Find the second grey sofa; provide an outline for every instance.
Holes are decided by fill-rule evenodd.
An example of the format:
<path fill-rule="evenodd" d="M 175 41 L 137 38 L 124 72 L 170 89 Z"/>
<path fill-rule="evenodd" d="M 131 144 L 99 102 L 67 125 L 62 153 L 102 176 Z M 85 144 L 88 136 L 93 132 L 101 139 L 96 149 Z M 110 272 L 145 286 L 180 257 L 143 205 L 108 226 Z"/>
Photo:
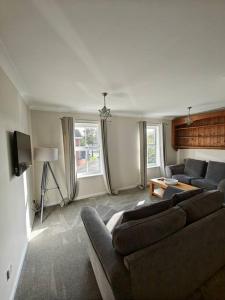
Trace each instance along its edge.
<path fill-rule="evenodd" d="M 186 159 L 184 163 L 185 164 L 166 166 L 166 169 L 167 177 L 171 177 L 178 180 L 179 181 L 185 183 L 190 184 L 193 179 L 203 178 L 204 177 L 207 164 L 206 161 L 199 160 L 193 159 Z"/>
<path fill-rule="evenodd" d="M 166 173 L 167 177 L 171 177 L 176 179 L 181 182 L 193 185 L 194 186 L 208 190 L 218 189 L 225 191 L 225 163 L 222 162 L 210 161 L 207 163 L 206 161 L 191 159 L 186 159 L 184 164 L 172 165 L 166 167 Z"/>

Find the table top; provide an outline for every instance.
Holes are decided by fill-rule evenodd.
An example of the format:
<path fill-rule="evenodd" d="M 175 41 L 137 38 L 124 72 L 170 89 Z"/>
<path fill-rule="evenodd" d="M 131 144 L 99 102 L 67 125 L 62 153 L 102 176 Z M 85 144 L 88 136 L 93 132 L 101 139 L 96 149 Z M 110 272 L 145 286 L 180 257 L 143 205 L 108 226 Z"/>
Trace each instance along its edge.
<path fill-rule="evenodd" d="M 188 184 L 187 184 L 180 182 L 179 182 L 175 185 L 171 185 L 179 189 L 181 189 L 185 191 L 190 190 L 194 190 L 199 188 Z M 163 188 L 167 188 L 168 186 L 166 183 L 165 185 L 164 178 L 162 177 L 158 178 L 154 178 L 150 180 L 150 184 L 152 182 L 153 184 L 157 184 L 159 186 Z"/>

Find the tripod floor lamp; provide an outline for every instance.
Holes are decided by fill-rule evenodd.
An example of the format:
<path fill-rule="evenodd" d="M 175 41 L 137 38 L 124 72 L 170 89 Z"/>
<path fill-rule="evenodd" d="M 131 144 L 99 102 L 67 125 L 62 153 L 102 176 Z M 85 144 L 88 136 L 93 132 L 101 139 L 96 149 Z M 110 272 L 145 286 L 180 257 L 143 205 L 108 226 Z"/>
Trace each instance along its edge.
<path fill-rule="evenodd" d="M 45 198 L 46 194 L 48 190 L 57 189 L 59 193 L 62 200 L 60 204 L 62 206 L 65 204 L 63 196 L 56 178 L 51 166 L 50 162 L 59 160 L 58 159 L 58 148 L 48 148 L 40 147 L 34 149 L 34 159 L 37 161 L 43 162 L 43 167 L 41 183 L 41 196 L 40 207 L 39 209 L 41 213 L 41 224 L 43 221 L 43 214 Z M 56 187 L 52 188 L 48 188 L 47 185 L 47 181 L 49 172 L 51 174 L 54 181 L 56 185 Z"/>

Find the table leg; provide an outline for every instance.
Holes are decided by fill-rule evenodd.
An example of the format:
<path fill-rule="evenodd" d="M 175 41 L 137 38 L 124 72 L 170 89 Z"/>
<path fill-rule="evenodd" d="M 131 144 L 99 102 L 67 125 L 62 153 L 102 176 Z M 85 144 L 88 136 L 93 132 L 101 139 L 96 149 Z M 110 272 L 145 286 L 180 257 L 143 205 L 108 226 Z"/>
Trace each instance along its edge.
<path fill-rule="evenodd" d="M 150 190 L 150 196 L 152 196 L 154 191 L 154 186 L 153 182 L 150 182 L 149 188 Z"/>

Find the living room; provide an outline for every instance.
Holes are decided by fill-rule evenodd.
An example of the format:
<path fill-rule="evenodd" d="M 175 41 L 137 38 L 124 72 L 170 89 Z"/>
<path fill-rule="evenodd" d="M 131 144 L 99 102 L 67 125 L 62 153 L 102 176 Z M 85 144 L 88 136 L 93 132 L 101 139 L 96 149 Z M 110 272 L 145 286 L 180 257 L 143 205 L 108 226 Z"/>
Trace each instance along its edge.
<path fill-rule="evenodd" d="M 16 1 L 0 1 L 0 162 L 1 166 L 0 185 L 0 222 L 1 226 L 0 261 L 0 300 L 57 299 L 116 299 L 183 299 L 192 300 L 225 299 L 225 238 L 224 229 L 225 153 L 225 39 L 224 35 L 225 17 L 225 1 L 108 1 L 100 0 L 86 1 L 28 0 Z"/>

